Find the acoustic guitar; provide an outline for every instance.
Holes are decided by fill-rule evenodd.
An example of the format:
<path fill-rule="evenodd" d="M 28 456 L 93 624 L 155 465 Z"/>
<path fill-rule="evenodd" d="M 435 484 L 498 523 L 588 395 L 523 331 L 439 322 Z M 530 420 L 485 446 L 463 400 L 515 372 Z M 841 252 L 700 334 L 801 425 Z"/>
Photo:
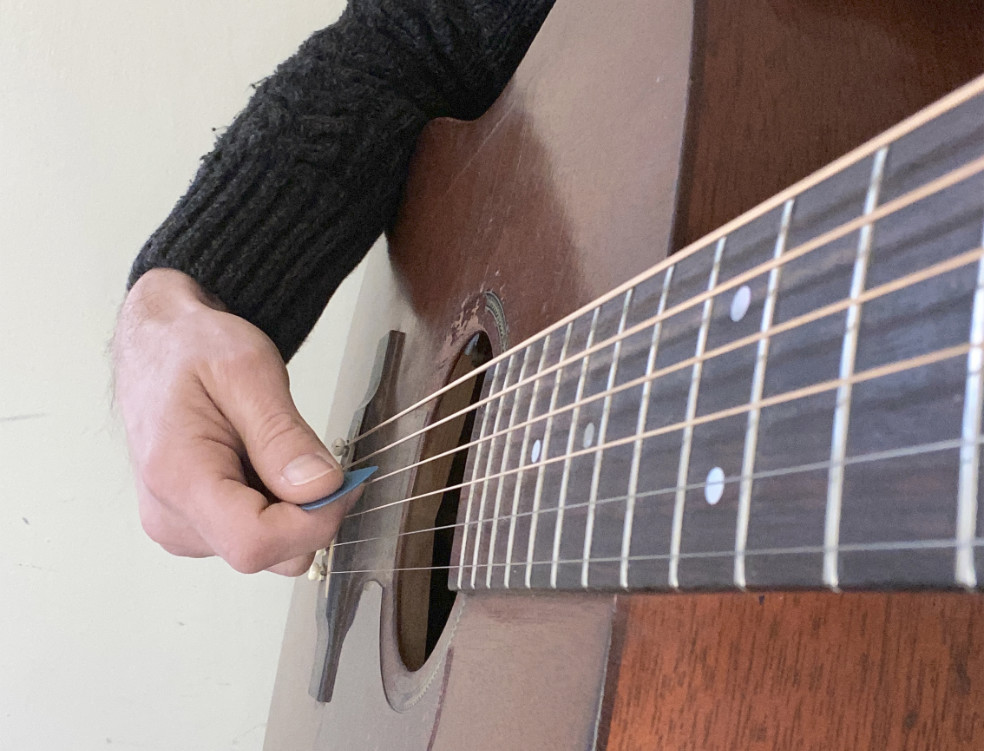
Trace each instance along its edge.
<path fill-rule="evenodd" d="M 477 122 L 433 122 L 421 137 L 388 253 L 371 253 L 343 380 L 371 384 L 365 402 L 343 388 L 332 424 L 357 416 L 336 447 L 348 467 L 380 467 L 332 545 L 295 589 L 267 733 L 267 750 L 698 749 L 984 749 L 984 557 L 981 458 L 984 371 L 984 5 L 979 1 L 871 2 L 867 0 L 625 0 L 613 3 L 560 0 L 502 98 Z"/>

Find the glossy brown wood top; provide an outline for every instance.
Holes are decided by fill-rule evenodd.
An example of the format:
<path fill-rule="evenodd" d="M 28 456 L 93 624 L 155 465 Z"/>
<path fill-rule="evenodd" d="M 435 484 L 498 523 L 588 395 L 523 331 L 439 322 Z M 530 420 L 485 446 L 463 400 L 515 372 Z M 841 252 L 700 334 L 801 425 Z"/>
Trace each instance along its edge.
<path fill-rule="evenodd" d="M 974 175 L 902 209 L 892 208 L 929 181 L 984 162 L 984 80 L 982 76 L 929 110 L 853 154 L 824 179 L 796 186 L 720 239 L 702 242 L 617 295 L 580 313 L 567 325 L 515 350 L 495 367 L 473 437 L 478 460 L 469 475 L 469 504 L 458 512 L 468 543 L 453 564 L 463 566 L 460 588 L 632 589 L 839 586 L 846 588 L 948 587 L 976 583 L 972 569 L 956 579 L 955 550 L 972 557 L 969 541 L 956 538 L 958 499 L 978 493 L 965 479 L 961 431 L 967 431 L 967 353 L 974 315 L 984 320 L 984 304 L 975 302 L 984 223 L 984 175 Z M 878 367 L 902 368 L 899 375 L 861 380 L 844 399 L 838 378 L 849 330 L 855 338 L 853 373 L 865 379 Z M 846 468 L 831 466 L 835 418 Z M 827 525 L 833 488 L 843 524 Z M 856 334 L 844 315 L 853 305 L 862 310 Z M 863 305 L 851 296 L 863 273 L 870 282 L 863 289 Z M 668 568 L 676 551 L 682 555 L 675 580 Z M 849 547 L 837 556 L 831 530 Z M 746 305 L 735 308 L 740 280 Z M 687 492 L 675 492 L 682 472 Z M 706 485 L 714 466 L 721 479 Z M 562 348 L 570 365 L 558 369 Z M 690 400 L 694 420 L 684 419 Z M 519 536 L 519 550 L 506 543 Z"/>
<path fill-rule="evenodd" d="M 423 324 L 434 338 L 460 337 L 463 310 L 473 310 L 495 339 L 494 323 L 484 313 L 484 291 L 492 290 L 502 300 L 513 345 L 665 257 L 676 203 L 676 178 L 681 152 L 690 60 L 691 6 L 686 0 L 636 0 L 620 3 L 616 13 L 608 5 L 577 0 L 560 0 L 502 97 L 475 123 L 440 120 L 427 127 L 418 145 L 398 222 L 391 235 L 392 258 Z"/>
<path fill-rule="evenodd" d="M 675 250 L 694 241 L 886 129 L 984 71 L 984 0 L 709 0 L 697 5 L 694 33 L 695 53 L 688 119 L 688 141 L 681 178 L 681 197 L 674 237 Z"/>
<path fill-rule="evenodd" d="M 702 123 L 700 106 L 689 110 L 698 134 L 689 147 L 688 198 L 678 210 L 676 190 L 690 60 L 690 4 L 641 0 L 613 5 L 583 0 L 561 0 L 504 97 L 477 124 L 435 122 L 422 138 L 393 240 L 393 262 L 409 304 L 397 311 L 382 301 L 366 301 L 362 318 L 382 317 L 406 330 L 408 359 L 393 401 L 404 406 L 441 385 L 469 334 L 483 326 L 500 350 L 506 345 L 486 310 L 485 292 L 494 291 L 505 305 L 508 340 L 514 344 L 664 257 L 675 210 L 682 212 L 680 239 L 711 229 L 969 77 L 959 72 L 981 58 L 962 31 L 980 3 L 950 3 L 952 22 L 916 9 L 899 43 L 881 22 L 880 9 L 840 20 L 833 3 L 706 2 L 724 15 L 701 19 L 700 99 L 715 111 Z M 607 692 L 597 749 L 672 749 L 907 748 L 960 748 L 981 724 L 981 604 L 970 597 L 789 595 L 712 595 L 621 597 L 610 637 L 611 599 L 583 596 L 553 600 L 536 596 L 462 595 L 461 622 L 418 675 L 403 671 L 394 634 L 394 594 L 370 584 L 369 615 L 346 641 L 341 673 L 352 678 L 327 706 L 305 696 L 312 640 L 312 597 L 297 597 L 267 745 L 271 749 L 299 748 L 592 748 L 599 686 Z M 786 85 L 779 76 L 803 60 L 826 60 L 839 31 L 870 53 L 836 72 Z M 858 81 L 873 70 L 899 72 L 898 92 L 876 86 L 874 99 Z M 786 94 L 816 99 L 789 118 Z M 861 117 L 862 126 L 836 125 L 845 114 Z M 746 48 L 752 62 L 740 62 L 729 45 Z"/>
<path fill-rule="evenodd" d="M 625 2 L 617 14 L 590 0 L 559 2 L 504 96 L 477 123 L 435 122 L 424 132 L 412 168 L 400 217 L 391 234 L 391 256 L 399 285 L 397 305 L 388 298 L 364 300 L 355 337 L 374 340 L 392 326 L 406 334 L 398 379 L 388 396 L 392 410 L 400 410 L 444 385 L 465 342 L 481 327 L 488 331 L 497 352 L 528 335 L 666 256 L 675 199 L 675 177 L 681 151 L 689 63 L 690 3 L 679 0 Z M 266 746 L 272 750 L 301 748 L 470 749 L 536 748 L 585 749 L 593 746 L 610 639 L 613 598 L 601 596 L 459 598 L 451 617 L 454 622 L 421 670 L 408 672 L 397 647 L 396 592 L 392 576 L 382 570 L 361 594 L 352 587 L 360 623 L 345 636 L 332 703 L 318 704 L 297 689 L 311 668 L 313 598 L 300 592 L 288 628 Z M 400 507 L 373 526 L 388 537 L 376 550 L 364 548 L 371 569 L 392 567 Z M 486 308 L 488 291 L 502 299 L 506 318 L 503 338 Z M 420 428 L 430 410 L 421 410 L 392 427 L 391 436 Z M 405 473 L 390 483 L 388 501 L 406 496 L 414 473 Z M 396 464 L 412 464 L 420 443 L 410 441 L 388 458 Z M 351 676 L 360 659 L 367 674 Z M 628 115 L 620 103 L 630 101 L 636 106 Z"/>

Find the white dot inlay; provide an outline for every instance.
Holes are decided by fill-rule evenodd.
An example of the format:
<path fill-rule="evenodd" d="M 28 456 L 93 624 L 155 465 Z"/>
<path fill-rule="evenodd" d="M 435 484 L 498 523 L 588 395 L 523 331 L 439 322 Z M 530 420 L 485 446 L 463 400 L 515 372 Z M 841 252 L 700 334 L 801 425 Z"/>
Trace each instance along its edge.
<path fill-rule="evenodd" d="M 531 455 L 530 459 L 533 463 L 537 462 L 540 457 L 542 445 L 540 439 L 536 439 L 534 443 L 531 450 Z"/>
<path fill-rule="evenodd" d="M 731 303 L 730 314 L 732 321 L 737 322 L 741 320 L 746 314 L 750 306 L 751 300 L 751 291 L 749 286 L 743 284 L 735 293 Z"/>
<path fill-rule="evenodd" d="M 588 448 L 594 443 L 595 433 L 595 427 L 594 423 L 588 423 L 584 430 L 582 444 L 584 448 Z"/>
<path fill-rule="evenodd" d="M 719 467 L 714 467 L 708 474 L 706 479 L 704 492 L 706 501 L 711 505 L 716 505 L 723 496 L 725 475 L 723 470 Z"/>

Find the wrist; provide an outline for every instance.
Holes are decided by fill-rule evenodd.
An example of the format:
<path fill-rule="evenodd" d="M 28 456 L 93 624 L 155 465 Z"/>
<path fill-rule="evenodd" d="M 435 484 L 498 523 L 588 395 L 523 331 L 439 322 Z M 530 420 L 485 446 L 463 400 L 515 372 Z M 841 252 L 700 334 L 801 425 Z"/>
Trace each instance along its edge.
<path fill-rule="evenodd" d="M 177 270 L 165 268 L 155 268 L 146 272 L 135 282 L 126 295 L 119 313 L 112 348 L 114 359 L 114 368 L 118 374 L 121 367 L 144 342 L 172 339 L 176 332 L 187 328 L 194 330 L 196 321 L 200 321 L 203 315 L 225 310 L 219 301 L 203 289 L 194 278 Z"/>
<path fill-rule="evenodd" d="M 191 276 L 178 270 L 163 267 L 148 270 L 131 287 L 124 301 L 124 310 L 138 308 L 155 318 L 158 314 L 179 313 L 184 309 L 192 310 L 200 309 L 203 305 L 216 310 L 226 311 L 225 307 L 217 297 L 208 292 Z"/>

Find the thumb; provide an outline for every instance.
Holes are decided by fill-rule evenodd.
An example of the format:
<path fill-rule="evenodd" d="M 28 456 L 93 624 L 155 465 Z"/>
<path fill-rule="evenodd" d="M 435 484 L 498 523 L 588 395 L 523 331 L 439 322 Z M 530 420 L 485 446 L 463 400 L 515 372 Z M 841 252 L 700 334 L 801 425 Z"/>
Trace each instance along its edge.
<path fill-rule="evenodd" d="M 215 384 L 213 399 L 241 438 L 252 466 L 264 484 L 278 499 L 294 503 L 306 503 L 328 495 L 338 489 L 343 481 L 343 470 L 313 430 L 301 417 L 290 394 L 287 371 L 278 354 L 246 368 L 236 368 L 224 384 Z"/>

